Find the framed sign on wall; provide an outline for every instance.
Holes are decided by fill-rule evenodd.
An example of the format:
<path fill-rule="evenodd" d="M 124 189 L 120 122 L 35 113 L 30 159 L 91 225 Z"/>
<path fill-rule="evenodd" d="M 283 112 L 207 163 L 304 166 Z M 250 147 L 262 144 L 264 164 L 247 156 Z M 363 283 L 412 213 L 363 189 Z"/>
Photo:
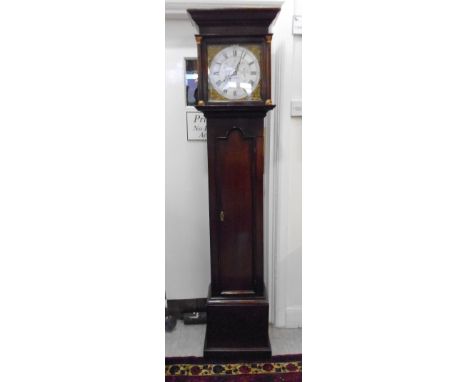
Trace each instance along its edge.
<path fill-rule="evenodd" d="M 198 81 L 197 58 L 185 58 L 185 87 L 186 109 L 186 118 L 187 140 L 190 141 L 206 141 L 207 137 L 206 124 L 206 119 L 203 113 L 198 111 L 195 107 L 198 96 Z"/>
<path fill-rule="evenodd" d="M 199 140 L 203 141 L 207 139 L 206 120 L 205 116 L 202 112 L 194 111 L 186 111 L 187 140 L 191 141 L 194 140 Z"/>

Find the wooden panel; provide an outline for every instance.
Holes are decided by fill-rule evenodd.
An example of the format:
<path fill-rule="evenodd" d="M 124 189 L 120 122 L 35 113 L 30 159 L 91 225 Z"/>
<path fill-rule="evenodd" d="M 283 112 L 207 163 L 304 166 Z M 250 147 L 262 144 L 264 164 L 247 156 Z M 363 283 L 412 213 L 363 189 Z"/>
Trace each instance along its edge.
<path fill-rule="evenodd" d="M 210 194 L 210 240 L 211 262 L 211 277 L 213 294 L 219 296 L 224 291 L 223 296 L 228 292 L 232 295 L 247 295 L 253 293 L 258 294 L 262 293 L 263 283 L 263 146 L 263 117 L 260 113 L 265 113 L 267 107 L 262 107 L 262 111 L 244 113 L 205 111 L 207 115 L 209 184 Z M 251 194 L 250 207 L 247 211 L 249 215 L 242 215 L 241 219 L 247 220 L 252 233 L 251 240 L 252 250 L 243 254 L 244 264 L 249 256 L 251 262 L 247 264 L 249 289 L 234 287 L 232 283 L 228 285 L 222 281 L 227 267 L 231 269 L 232 265 L 226 265 L 226 261 L 222 263 L 226 236 L 233 230 L 229 228 L 228 216 L 234 216 L 225 211 L 225 222 L 220 222 L 220 212 L 223 208 L 223 198 L 227 198 L 224 188 L 220 186 L 220 177 L 226 177 L 230 174 L 235 174 L 228 182 L 233 182 L 234 186 L 228 184 L 227 187 L 247 187 Z M 242 168 L 237 169 L 237 160 L 223 158 L 232 146 L 236 152 L 237 143 L 241 145 L 238 155 Z M 229 239 L 235 243 L 237 235 L 234 229 L 234 236 Z M 224 142 L 223 150 L 219 150 L 220 142 Z M 235 175 L 239 170 L 245 175 Z M 238 182 L 249 182 L 239 186 Z M 241 212 L 236 210 L 236 215 Z M 248 283 L 246 278 L 244 285 Z"/>
<path fill-rule="evenodd" d="M 204 350 L 204 356 L 208 359 L 257 359 L 255 360 L 267 359 L 271 357 L 271 348 L 268 335 L 268 304 L 266 300 L 262 300 L 254 303 L 227 304 L 211 304 L 208 300 L 207 307 L 207 325 Z"/>
<path fill-rule="evenodd" d="M 223 213 L 223 218 L 219 218 L 219 230 L 218 253 L 220 289 L 221 293 L 231 291 L 236 291 L 243 293 L 254 290 L 253 279 L 253 198 L 252 165 L 252 139 L 246 139 L 238 129 L 233 129 L 226 139 L 218 139 L 216 145 L 216 181 L 218 214 Z"/>

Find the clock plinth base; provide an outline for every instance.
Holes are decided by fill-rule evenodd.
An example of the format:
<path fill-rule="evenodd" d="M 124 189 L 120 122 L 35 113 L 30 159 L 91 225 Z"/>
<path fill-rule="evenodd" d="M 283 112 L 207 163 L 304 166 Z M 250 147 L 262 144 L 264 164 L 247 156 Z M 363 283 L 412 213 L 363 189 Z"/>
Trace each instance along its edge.
<path fill-rule="evenodd" d="M 266 296 L 238 297 L 212 297 L 210 291 L 207 302 L 207 324 L 204 349 L 204 358 L 211 360 L 266 360 L 271 358 L 271 348 L 268 333 L 268 314 L 269 306 Z"/>

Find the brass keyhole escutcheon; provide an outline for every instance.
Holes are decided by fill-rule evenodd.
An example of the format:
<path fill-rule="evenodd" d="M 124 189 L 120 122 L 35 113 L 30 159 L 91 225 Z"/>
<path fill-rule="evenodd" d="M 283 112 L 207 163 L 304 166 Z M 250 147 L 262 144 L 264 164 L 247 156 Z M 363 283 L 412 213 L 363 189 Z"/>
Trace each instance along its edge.
<path fill-rule="evenodd" d="M 223 222 L 224 222 L 224 211 L 221 211 L 219 217 L 220 217 L 220 221 Z"/>

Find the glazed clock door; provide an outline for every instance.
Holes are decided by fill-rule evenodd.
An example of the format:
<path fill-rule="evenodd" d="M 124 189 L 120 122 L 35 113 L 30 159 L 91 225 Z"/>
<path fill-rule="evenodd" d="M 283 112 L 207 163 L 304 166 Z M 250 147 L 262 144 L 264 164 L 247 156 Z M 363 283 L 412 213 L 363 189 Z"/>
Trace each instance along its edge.
<path fill-rule="evenodd" d="M 232 128 L 226 135 L 216 137 L 214 146 L 215 154 L 214 162 L 215 194 L 217 236 L 216 241 L 217 251 L 217 278 L 219 282 L 217 289 L 221 295 L 252 295 L 256 293 L 259 282 L 258 277 L 259 272 L 263 272 L 260 263 L 254 259 L 261 257 L 263 228 L 261 222 L 263 199 L 263 136 L 244 134 L 244 129 Z"/>

